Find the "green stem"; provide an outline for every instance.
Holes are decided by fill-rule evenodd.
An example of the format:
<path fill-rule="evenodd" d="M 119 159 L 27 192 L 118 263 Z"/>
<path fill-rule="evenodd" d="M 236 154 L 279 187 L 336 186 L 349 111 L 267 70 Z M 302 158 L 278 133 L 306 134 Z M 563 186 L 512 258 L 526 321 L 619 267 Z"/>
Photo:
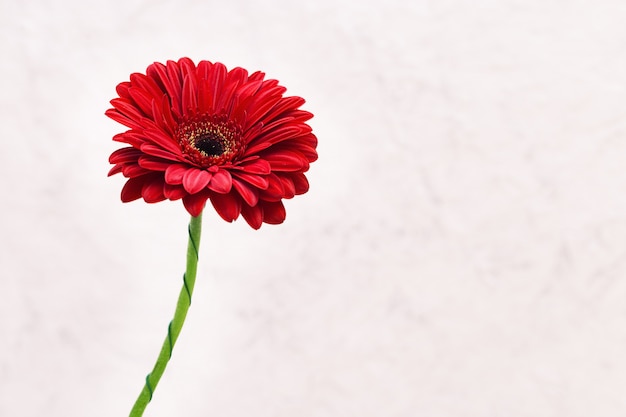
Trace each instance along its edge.
<path fill-rule="evenodd" d="M 191 217 L 188 229 L 189 238 L 187 252 L 186 272 L 183 277 L 183 286 L 180 292 L 174 316 L 168 327 L 168 333 L 155 364 L 151 373 L 146 376 L 146 380 L 144 386 L 135 403 L 130 413 L 129 417 L 141 417 L 147 405 L 152 398 L 153 393 L 165 369 L 172 354 L 172 351 L 183 325 L 190 305 L 196 277 L 198 257 L 198 250 L 200 242 L 202 214 L 197 217 Z"/>

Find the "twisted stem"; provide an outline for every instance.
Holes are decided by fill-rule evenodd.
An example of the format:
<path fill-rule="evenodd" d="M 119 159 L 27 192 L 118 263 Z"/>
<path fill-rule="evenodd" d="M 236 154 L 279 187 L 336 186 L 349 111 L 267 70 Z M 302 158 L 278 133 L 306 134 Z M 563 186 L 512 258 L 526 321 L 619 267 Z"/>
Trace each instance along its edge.
<path fill-rule="evenodd" d="M 163 344 L 153 369 L 146 377 L 144 386 L 137 399 L 130 413 L 129 417 L 138 417 L 142 416 L 147 404 L 151 401 L 153 393 L 171 357 L 174 346 L 182 328 L 190 305 L 196 278 L 199 245 L 201 232 L 202 214 L 196 217 L 191 217 L 188 229 L 189 238 L 187 252 L 186 271 L 183 277 L 183 286 L 180 292 L 174 316 L 168 326 L 167 336 Z"/>

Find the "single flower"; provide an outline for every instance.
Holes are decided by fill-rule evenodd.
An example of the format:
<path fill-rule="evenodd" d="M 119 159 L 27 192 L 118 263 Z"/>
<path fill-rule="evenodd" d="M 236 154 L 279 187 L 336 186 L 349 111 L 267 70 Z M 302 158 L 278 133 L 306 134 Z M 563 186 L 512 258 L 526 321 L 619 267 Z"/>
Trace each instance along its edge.
<path fill-rule="evenodd" d="M 131 129 L 114 136 L 113 140 L 131 145 L 112 152 L 109 161 L 114 165 L 108 175 L 121 173 L 128 179 L 121 192 L 122 202 L 128 202 L 142 198 L 148 203 L 180 199 L 191 216 L 199 216 L 208 199 L 222 219 L 231 222 L 241 215 L 256 230 L 264 223 L 281 224 L 286 215 L 282 200 L 304 193 L 310 188 L 305 173 L 317 158 L 317 140 L 307 122 L 314 115 L 299 108 L 306 102 L 301 97 L 283 96 L 286 89 L 275 80 L 265 78 L 262 72 L 249 73 L 238 67 L 228 71 L 223 64 L 201 61 L 196 65 L 187 57 L 176 62 L 154 63 L 148 67 L 145 74 L 131 73 L 130 81 L 120 83 L 116 90 L 119 96 L 111 101 L 113 108 L 106 111 L 105 115 Z"/>

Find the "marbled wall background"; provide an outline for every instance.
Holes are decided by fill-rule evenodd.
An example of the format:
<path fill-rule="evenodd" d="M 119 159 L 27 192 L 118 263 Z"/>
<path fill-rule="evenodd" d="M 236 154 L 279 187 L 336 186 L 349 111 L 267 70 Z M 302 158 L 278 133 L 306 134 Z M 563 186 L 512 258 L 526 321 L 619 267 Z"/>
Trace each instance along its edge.
<path fill-rule="evenodd" d="M 320 160 L 311 166 L 311 192 L 287 203 L 288 217 L 284 225 L 253 231 L 242 220 L 228 225 L 208 210 L 205 216 L 200 269 L 194 302 L 173 359 L 145 416 L 318 417 L 620 417 L 626 414 L 626 4 L 622 1 L 510 0 L 314 1 L 88 1 L 0 0 L 0 199 L 0 417 L 106 417 L 127 415 L 162 342 L 181 282 L 188 216 L 180 203 L 120 203 L 121 177 L 107 178 L 109 153 L 118 147 L 110 139 L 121 127 L 103 116 L 116 84 L 152 62 L 187 56 L 263 71 L 308 101 L 305 107 L 316 115 L 311 124 L 319 138 Z"/>

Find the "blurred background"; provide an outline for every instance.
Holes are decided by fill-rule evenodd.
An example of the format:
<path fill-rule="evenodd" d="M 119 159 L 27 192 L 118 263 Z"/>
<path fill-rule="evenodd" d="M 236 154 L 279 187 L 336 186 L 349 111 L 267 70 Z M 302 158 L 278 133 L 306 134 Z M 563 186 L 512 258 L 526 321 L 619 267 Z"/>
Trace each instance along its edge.
<path fill-rule="evenodd" d="M 107 178 L 109 154 L 120 146 L 110 138 L 125 128 L 103 116 L 117 84 L 154 62 L 189 56 L 265 72 L 286 86 L 289 94 L 306 97 L 321 158 L 309 170 L 310 192 L 287 202 L 287 222 L 253 231 L 242 219 L 227 225 L 209 208 L 205 213 L 198 280 L 187 322 L 146 416 L 365 417 L 626 416 L 626 119 L 626 3 L 619 0 L 581 1 L 486 0 L 294 1 L 86 1 L 0 0 L 0 185 L 0 416 L 110 417 L 127 415 L 160 348 L 182 283 L 188 215 L 180 202 L 121 204 L 122 176 Z"/>

